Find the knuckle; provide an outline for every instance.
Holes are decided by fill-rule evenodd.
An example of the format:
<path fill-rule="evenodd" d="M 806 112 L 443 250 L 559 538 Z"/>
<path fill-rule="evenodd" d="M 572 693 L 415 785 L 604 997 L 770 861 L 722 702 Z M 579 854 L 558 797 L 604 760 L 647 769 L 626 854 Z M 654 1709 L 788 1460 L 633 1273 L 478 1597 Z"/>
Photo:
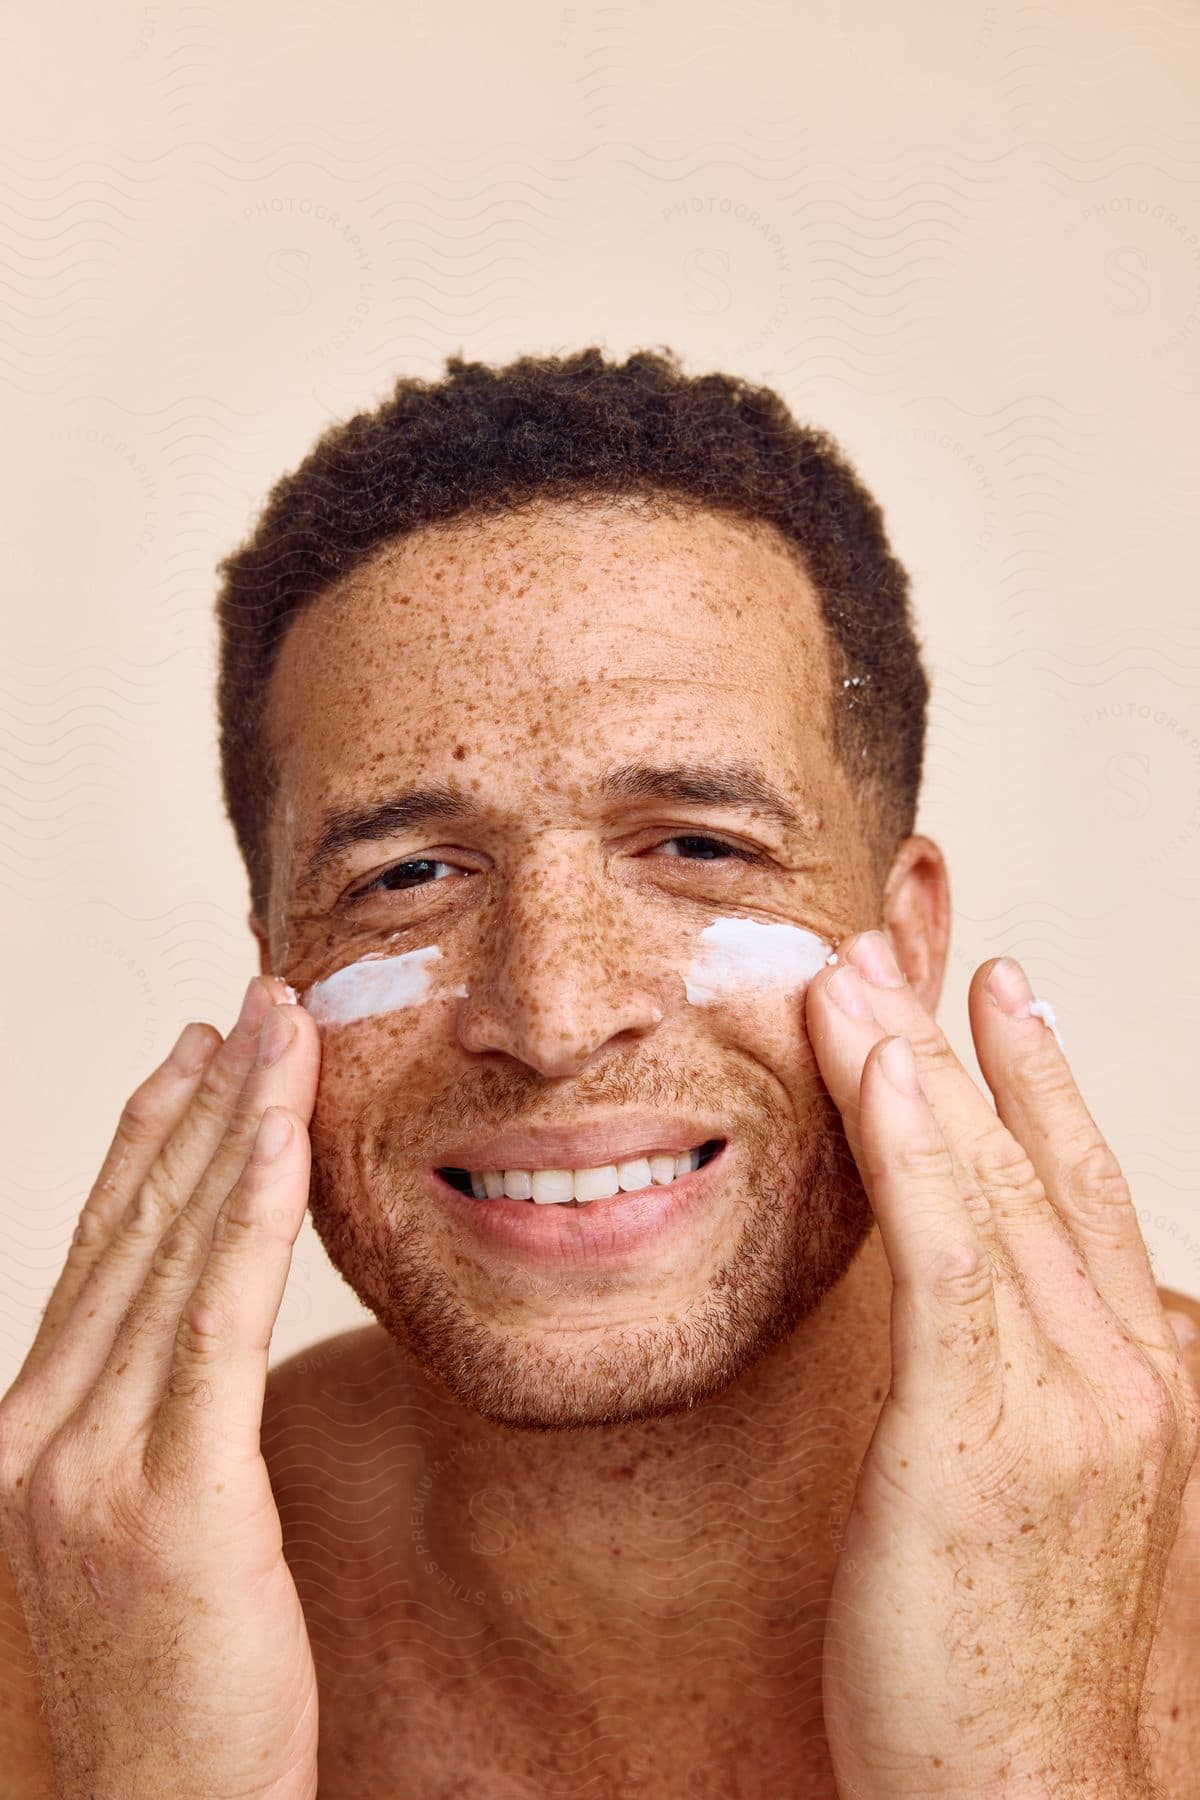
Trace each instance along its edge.
<path fill-rule="evenodd" d="M 141 1563 L 153 1564 L 166 1542 L 151 1494 L 135 1459 L 101 1468 L 93 1445 L 86 1444 L 81 1434 L 68 1426 L 47 1447 L 31 1475 L 27 1527 L 38 1561 L 51 1570 L 66 1551 L 76 1560 L 80 1552 L 92 1554 L 97 1564 L 129 1573 L 143 1573 Z"/>
<path fill-rule="evenodd" d="M 174 1217 L 177 1209 L 174 1185 L 160 1159 L 147 1174 L 139 1186 L 126 1217 L 126 1226 L 140 1237 L 162 1232 Z"/>
<path fill-rule="evenodd" d="M 68 1267 L 91 1263 L 98 1251 L 102 1249 L 112 1230 L 115 1208 L 104 1205 L 97 1200 L 91 1198 L 80 1214 L 65 1260 Z"/>
<path fill-rule="evenodd" d="M 172 1287 L 189 1276 L 195 1267 L 201 1247 L 198 1232 L 183 1213 L 178 1216 L 156 1245 L 151 1261 L 150 1275 L 155 1286 Z"/>
<path fill-rule="evenodd" d="M 973 1153 L 973 1163 L 978 1180 L 989 1195 L 1024 1199 L 1034 1204 L 1048 1203 L 1045 1187 L 1028 1155 L 1022 1147 L 1006 1133 L 990 1132 L 976 1143 Z"/>
<path fill-rule="evenodd" d="M 191 1147 L 195 1139 L 190 1131 L 172 1137 L 163 1146 L 151 1172 L 162 1188 L 176 1194 L 190 1187 L 194 1178 Z"/>
<path fill-rule="evenodd" d="M 1130 1372 L 1124 1385 L 1125 1403 L 1128 1407 L 1127 1419 L 1142 1453 L 1163 1461 L 1178 1439 L 1181 1423 L 1179 1403 L 1170 1385 L 1139 1352 L 1137 1364 Z"/>
<path fill-rule="evenodd" d="M 932 1280 L 933 1292 L 939 1300 L 953 1302 L 956 1306 L 966 1308 L 979 1306 L 987 1300 L 993 1284 L 993 1273 L 987 1256 L 979 1256 L 973 1269 L 943 1266 L 935 1269 Z M 948 1334 L 957 1342 L 967 1330 L 974 1330 L 971 1321 L 961 1325 L 947 1325 L 943 1327 L 942 1343 L 945 1348 Z"/>
<path fill-rule="evenodd" d="M 1107 1144 L 1095 1143 L 1073 1162 L 1067 1174 L 1067 1192 L 1076 1209 L 1090 1216 L 1094 1222 L 1102 1223 L 1106 1221 L 1124 1227 L 1133 1215 L 1133 1200 L 1131 1190 L 1115 1154 Z"/>
<path fill-rule="evenodd" d="M 98 1523 L 101 1511 L 101 1492 L 94 1467 L 88 1468 L 75 1435 L 69 1431 L 61 1431 L 47 1443 L 32 1465 L 26 1480 L 28 1517 L 34 1530 L 69 1530 L 72 1536 L 84 1535 L 90 1526 Z"/>
<path fill-rule="evenodd" d="M 231 1067 L 219 1053 L 208 1065 L 192 1102 L 192 1110 L 202 1120 L 223 1123 L 236 1103 L 245 1083 L 244 1074 Z"/>
<path fill-rule="evenodd" d="M 163 1098 L 160 1085 L 155 1076 L 151 1076 L 128 1097 L 120 1113 L 118 1124 L 118 1134 L 129 1145 L 138 1146 L 159 1141 L 163 1129 L 164 1115 Z"/>
<path fill-rule="evenodd" d="M 906 1033 L 912 1045 L 919 1072 L 937 1075 L 958 1070 L 960 1066 L 959 1061 L 945 1035 L 933 1020 L 920 1020 Z"/>
<path fill-rule="evenodd" d="M 260 1232 L 260 1221 L 257 1213 L 246 1197 L 235 1188 L 217 1215 L 213 1227 L 213 1247 L 219 1250 L 238 1252 Z"/>
<path fill-rule="evenodd" d="M 212 1364 L 219 1355 L 225 1335 L 226 1322 L 223 1313 L 210 1297 L 202 1299 L 194 1294 L 180 1315 L 175 1342 L 176 1355 L 172 1367 L 170 1386 L 173 1395 L 187 1395 L 199 1380 L 197 1373 Z"/>
<path fill-rule="evenodd" d="M 939 1185 L 953 1178 L 953 1165 L 948 1149 L 940 1139 L 929 1137 L 910 1137 L 889 1151 L 886 1160 L 887 1167 L 896 1168 L 907 1183 L 917 1186 Z"/>

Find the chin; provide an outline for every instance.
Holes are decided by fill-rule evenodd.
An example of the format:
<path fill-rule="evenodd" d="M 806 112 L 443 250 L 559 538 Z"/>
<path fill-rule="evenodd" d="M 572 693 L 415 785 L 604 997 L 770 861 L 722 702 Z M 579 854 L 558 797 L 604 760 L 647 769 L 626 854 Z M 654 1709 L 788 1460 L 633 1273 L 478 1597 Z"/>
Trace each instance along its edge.
<path fill-rule="evenodd" d="M 315 1229 L 335 1266 L 408 1358 L 465 1410 L 503 1426 L 541 1432 L 624 1425 L 686 1412 L 723 1393 L 799 1328 L 846 1273 L 873 1224 L 873 1214 L 842 1139 L 818 1131 L 735 1208 L 741 1228 L 731 1248 L 697 1293 L 673 1303 L 647 1302 L 643 1316 L 630 1316 L 631 1291 L 624 1281 L 608 1322 L 602 1288 L 589 1296 L 577 1329 L 567 1311 L 552 1323 L 502 1324 L 485 1317 L 454 1285 L 454 1261 L 428 1233 L 426 1217 L 395 1196 L 366 1212 L 361 1203 L 362 1168 L 314 1159 L 311 1206 Z"/>

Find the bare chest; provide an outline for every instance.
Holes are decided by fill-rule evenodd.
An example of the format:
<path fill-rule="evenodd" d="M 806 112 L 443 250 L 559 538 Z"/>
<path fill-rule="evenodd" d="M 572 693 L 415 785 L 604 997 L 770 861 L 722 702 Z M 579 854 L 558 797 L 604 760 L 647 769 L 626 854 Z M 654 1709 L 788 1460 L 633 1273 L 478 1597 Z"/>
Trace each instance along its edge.
<path fill-rule="evenodd" d="M 464 1704 L 429 1683 L 404 1695 L 378 1692 L 369 1704 L 331 1715 L 323 1689 L 320 1783 L 321 1800 L 389 1800 L 400 1791 L 410 1800 L 455 1800 L 466 1794 L 486 1794 L 489 1800 L 786 1800 L 837 1800 L 837 1789 L 822 1740 L 805 1747 L 786 1726 L 771 1736 L 719 1711 L 687 1727 L 683 1719 L 653 1722 L 605 1711 L 601 1703 L 569 1712 L 543 1705 L 514 1688 L 500 1706 L 492 1694 Z"/>
<path fill-rule="evenodd" d="M 573 1649 L 573 1620 L 564 1616 L 555 1635 L 533 1637 L 522 1621 L 521 1595 L 487 1623 L 471 1580 L 462 1570 L 442 1586 L 416 1582 L 419 1534 L 412 1512 L 381 1502 L 377 1484 L 354 1470 L 350 1454 L 330 1468 L 323 1433 L 308 1441 L 285 1440 L 276 1483 L 287 1551 L 310 1627 L 321 1696 L 321 1800 L 442 1800 L 482 1792 L 492 1800 L 805 1800 L 833 1800 L 837 1793 L 821 1723 L 819 1655 L 796 1660 L 770 1698 L 754 1691 L 725 1629 L 713 1630 L 722 1647 L 709 1682 L 696 1685 L 680 1671 L 669 1642 L 618 1688 Z M 1200 1466 L 1186 1496 L 1145 1690 L 1143 1716 L 1154 1776 L 1168 1800 L 1195 1794 L 1200 1757 Z M 364 1438 L 378 1443 L 380 1406 L 361 1423 Z M 745 1606 L 735 1609 L 745 1636 Z"/>
<path fill-rule="evenodd" d="M 710 1698 L 681 1686 L 672 1701 L 646 1710 L 596 1684 L 591 1690 L 563 1648 L 561 1691 L 531 1673 L 527 1644 L 479 1641 L 409 1618 L 403 1634 L 382 1642 L 371 1630 L 346 1630 L 336 1651 L 319 1654 L 322 1800 L 445 1800 L 478 1792 L 497 1800 L 837 1800 L 838 1792 L 820 1723 L 819 1675 L 796 1670 L 796 1703 L 793 1713 L 765 1714 L 749 1693 L 740 1705 L 734 1692 Z M 1186 1635 L 1180 1629 L 1181 1586 L 1175 1589 L 1151 1667 L 1144 1712 L 1153 1775 L 1167 1800 L 1194 1794 L 1200 1759 L 1200 1583 L 1194 1579 Z"/>

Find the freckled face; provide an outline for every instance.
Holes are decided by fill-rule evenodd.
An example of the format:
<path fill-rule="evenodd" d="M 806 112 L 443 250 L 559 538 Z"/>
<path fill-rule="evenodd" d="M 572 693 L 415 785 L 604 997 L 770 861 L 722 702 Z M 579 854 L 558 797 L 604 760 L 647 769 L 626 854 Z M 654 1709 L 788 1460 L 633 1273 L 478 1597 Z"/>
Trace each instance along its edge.
<path fill-rule="evenodd" d="M 801 569 L 773 530 L 694 510 L 657 518 L 628 502 L 540 504 L 476 524 L 429 528 L 384 547 L 362 571 L 315 602 L 288 632 L 273 676 L 267 728 L 282 777 L 273 823 L 270 945 L 276 969 L 301 991 L 361 958 L 439 949 L 430 999 L 323 1031 L 323 1062 L 314 1125 L 313 1218 L 335 1262 L 391 1333 L 464 1404 L 512 1424 L 569 1425 L 670 1412 L 722 1387 L 794 1326 L 844 1273 L 871 1219 L 804 1032 L 802 991 L 756 987 L 691 1006 L 685 984 L 703 929 L 731 916 L 797 925 L 833 941 L 872 916 L 878 897 L 860 821 L 830 740 L 831 676 L 816 601 Z M 634 1114 L 699 1124 L 726 1146 L 667 1229 L 631 1251 L 584 1239 L 583 1209 L 552 1208 L 565 1250 L 531 1255 L 473 1231 L 434 1174 L 464 1142 L 524 1129 L 605 1126 Z M 795 819 L 778 818 L 765 803 L 669 798 L 616 775 L 631 766 L 751 771 L 783 796 Z M 453 791 L 452 815 L 377 818 L 372 837 L 343 843 L 310 866 L 327 827 L 402 794 L 433 787 Z"/>

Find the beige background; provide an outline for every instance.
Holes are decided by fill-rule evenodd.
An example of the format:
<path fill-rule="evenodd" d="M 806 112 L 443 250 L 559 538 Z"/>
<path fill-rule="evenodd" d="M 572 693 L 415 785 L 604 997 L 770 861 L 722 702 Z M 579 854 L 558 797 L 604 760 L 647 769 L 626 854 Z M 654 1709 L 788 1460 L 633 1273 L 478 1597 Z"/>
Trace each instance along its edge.
<path fill-rule="evenodd" d="M 1084 1091 L 1130 1173 L 1160 1280 L 1200 1296 L 1195 1038 L 1200 960 L 1191 932 L 1200 875 L 1200 630 L 1195 616 L 1200 375 L 1200 11 L 1196 0 L 1058 0 L 1054 5 L 748 0 L 612 6 L 258 3 L 48 4 L 9 27 L 0 109 L 0 358 L 5 630 L 0 876 L 6 911 L 0 1387 L 27 1344 L 123 1100 L 193 1016 L 227 1027 L 253 963 L 243 875 L 219 804 L 213 717 L 213 566 L 325 423 L 379 400 L 400 373 L 437 374 L 450 351 L 494 361 L 520 352 L 672 344 L 695 373 L 715 366 L 777 385 L 798 414 L 834 431 L 879 497 L 912 575 L 936 693 L 922 826 L 947 847 L 957 904 L 944 1023 L 969 1055 L 963 995 L 972 967 L 1001 949 L 1020 955 L 1055 1008 Z M 277 1357 L 361 1316 L 306 1231 L 275 1340 Z"/>

